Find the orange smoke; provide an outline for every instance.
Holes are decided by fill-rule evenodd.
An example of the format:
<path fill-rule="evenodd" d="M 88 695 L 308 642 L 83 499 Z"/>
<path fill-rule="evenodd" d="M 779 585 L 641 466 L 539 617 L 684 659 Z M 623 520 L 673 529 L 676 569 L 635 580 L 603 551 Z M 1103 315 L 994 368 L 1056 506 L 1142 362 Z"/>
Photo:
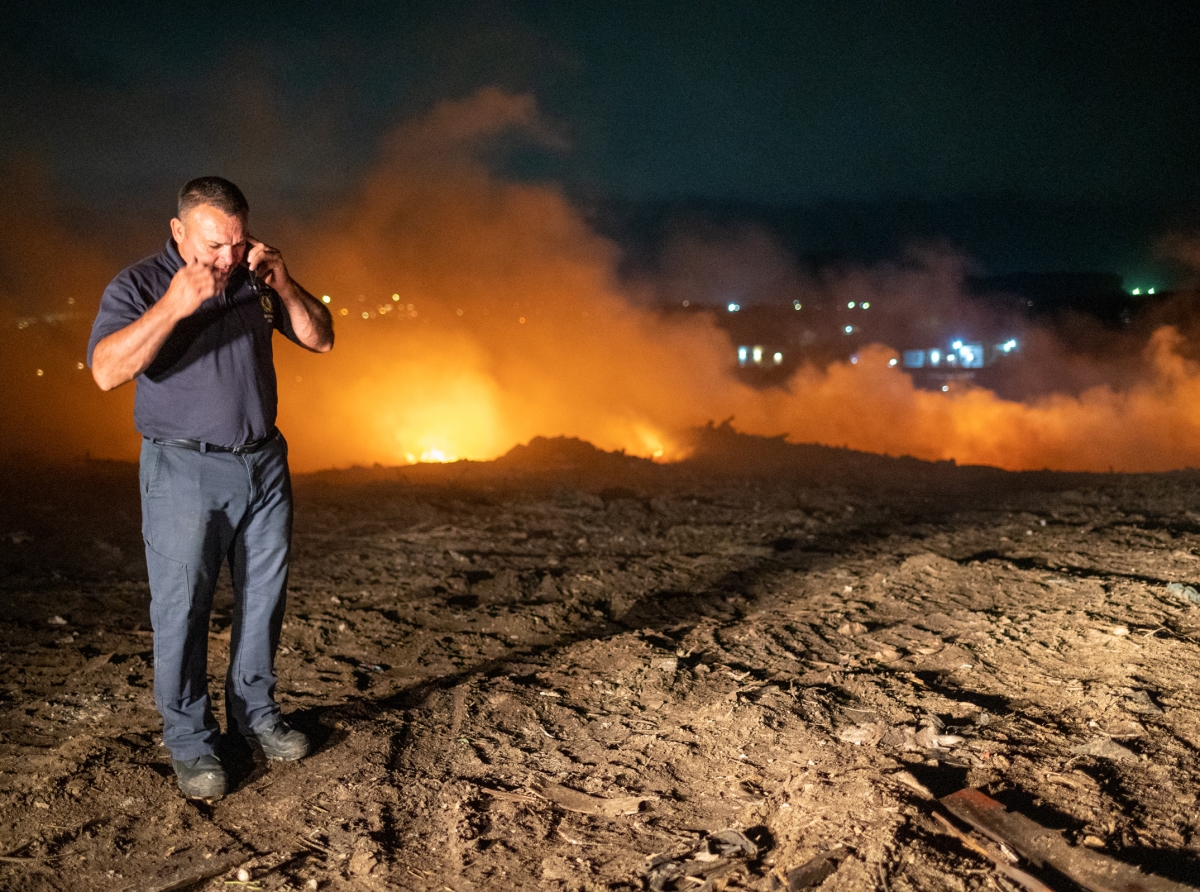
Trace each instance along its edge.
<path fill-rule="evenodd" d="M 540 119 L 530 98 L 487 89 L 463 101 L 446 103 L 396 131 L 356 196 L 337 212 L 304 228 L 262 235 L 282 248 L 294 274 L 318 295 L 327 295 L 337 324 L 337 349 L 318 357 L 277 341 L 282 427 L 297 471 L 360 464 L 494 458 L 538 435 L 579 437 L 605 449 L 668 460 L 686 457 L 689 429 L 732 416 L 741 431 L 865 450 L 1021 469 L 1152 471 L 1200 465 L 1200 366 L 1186 356 L 1177 330 L 1163 327 L 1150 338 L 1141 365 L 1075 396 L 1054 395 L 1026 403 L 1004 400 L 983 389 L 926 392 L 886 361 L 893 353 L 881 345 L 861 351 L 858 363 L 801 368 L 783 388 L 756 390 L 737 380 L 733 345 L 705 316 L 667 316 L 644 308 L 653 301 L 616 276 L 617 248 L 594 231 L 554 185 L 509 182 L 492 174 L 479 154 L 497 135 L 514 136 L 559 149 L 561 141 Z M 62 232 L 20 217 L 0 221 L 3 232 L 28 233 L 23 278 L 0 281 L 0 369 L 7 379 L 0 451 L 133 459 L 138 443 L 130 423 L 131 387 L 101 395 L 78 366 L 100 292 L 116 267 L 61 248 Z M 752 233 L 724 253 L 760 275 L 755 288 L 780 300 L 813 288 L 850 301 L 903 298 L 931 313 L 961 309 L 961 269 L 936 254 L 908 267 L 849 271 L 811 283 Z M 705 243 L 695 240 L 669 255 L 671 282 L 657 290 L 679 301 L 695 283 L 719 275 Z M 18 330 L 26 290 L 46 281 L 58 288 L 38 311 L 36 325 Z M 84 322 L 52 321 L 69 294 L 87 313 Z M 0 269 L 18 268 L 4 247 L 0 244 Z M 1105 380 L 1089 367 L 1074 382 Z"/>
<path fill-rule="evenodd" d="M 1052 395 L 1028 404 L 1002 400 L 987 390 L 972 388 L 947 394 L 916 389 L 907 376 L 886 365 L 890 350 L 875 347 L 863 352 L 857 365 L 835 364 L 824 372 L 802 370 L 792 382 L 792 394 L 766 396 L 767 413 L 792 441 L 843 445 L 866 451 L 908 455 L 931 460 L 955 458 L 959 463 L 992 465 L 1010 469 L 1158 471 L 1200 465 L 1200 366 L 1177 355 L 1180 335 L 1169 326 L 1155 332 L 1146 351 L 1153 371 L 1145 380 L 1121 392 L 1102 385 L 1075 397 Z"/>
<path fill-rule="evenodd" d="M 704 415 L 696 396 L 710 390 L 725 404 L 754 395 L 729 377 L 726 338 L 704 322 L 667 323 L 633 307 L 613 276 L 616 248 L 590 230 L 577 212 L 555 188 L 498 181 L 473 154 L 483 139 L 513 128 L 542 139 L 529 100 L 486 90 L 466 102 L 439 106 L 429 117 L 400 129 L 355 202 L 327 226 L 306 234 L 296 274 L 329 294 L 337 325 L 338 346 L 327 358 L 278 353 L 284 406 L 281 420 L 306 468 L 357 461 L 396 464 L 436 450 L 448 458 L 490 459 L 537 435 L 582 436 L 602 448 L 665 458 L 681 456 L 676 437 Z"/>
<path fill-rule="evenodd" d="M 41 166 L 26 160 L 0 169 L 6 200 L 0 203 L 0 381 L 0 454 L 11 473 L 19 473 L 20 461 L 56 462 L 89 454 L 111 457 L 136 455 L 138 437 L 131 429 L 132 389 L 100 395 L 84 365 L 87 337 L 103 289 L 116 271 L 116 263 L 91 244 L 83 243 L 54 220 L 48 211 L 46 176 Z"/>

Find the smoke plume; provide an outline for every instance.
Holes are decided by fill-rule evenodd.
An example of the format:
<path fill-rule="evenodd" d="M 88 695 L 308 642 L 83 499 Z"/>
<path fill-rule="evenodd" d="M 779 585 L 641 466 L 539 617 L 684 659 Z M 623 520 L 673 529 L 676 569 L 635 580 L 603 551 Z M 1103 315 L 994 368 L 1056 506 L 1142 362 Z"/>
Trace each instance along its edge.
<path fill-rule="evenodd" d="M 427 460 L 492 459 L 537 435 L 579 437 L 605 449 L 670 460 L 686 457 L 689 429 L 730 417 L 740 431 L 923 458 L 1023 468 L 1144 471 L 1200 465 L 1200 370 L 1178 329 L 1161 326 L 1113 363 L 1069 355 L 1052 331 L 1022 330 L 1037 361 L 1025 373 L 1056 377 L 1067 385 L 1021 401 L 968 385 L 941 392 L 918 389 L 902 370 L 888 363 L 899 345 L 868 345 L 850 362 L 801 366 L 782 387 L 754 388 L 737 376 L 734 346 L 707 314 L 663 313 L 655 296 L 673 304 L 743 285 L 770 300 L 874 302 L 915 318 L 955 312 L 987 328 L 1004 324 L 994 311 L 962 297 L 966 266 L 949 252 L 928 250 L 886 267 L 805 273 L 757 232 L 709 251 L 695 238 L 670 250 L 657 281 L 620 279 L 618 245 L 599 235 L 554 184 L 509 181 L 494 174 L 484 155 L 497 139 L 522 139 L 558 150 L 564 143 L 527 97 L 486 89 L 464 100 L 444 103 L 395 130 L 370 174 L 337 212 L 275 232 L 252 232 L 281 248 L 293 274 L 318 296 L 326 296 L 338 331 L 335 351 L 318 357 L 276 340 L 281 399 L 280 426 L 289 438 L 294 469 Z M 4 238 L 0 295 L 2 367 L 10 409 L 0 424 L 5 452 L 59 459 L 82 454 L 132 460 L 138 443 L 130 424 L 131 387 L 100 395 L 78 367 L 99 294 L 115 270 L 87 245 L 66 253 L 53 224 L 5 210 L 0 229 L 21 235 L 20 258 Z M 21 291 L 48 283 L 55 296 L 35 312 L 23 309 Z M 67 294 L 88 317 L 86 323 L 52 318 Z"/>

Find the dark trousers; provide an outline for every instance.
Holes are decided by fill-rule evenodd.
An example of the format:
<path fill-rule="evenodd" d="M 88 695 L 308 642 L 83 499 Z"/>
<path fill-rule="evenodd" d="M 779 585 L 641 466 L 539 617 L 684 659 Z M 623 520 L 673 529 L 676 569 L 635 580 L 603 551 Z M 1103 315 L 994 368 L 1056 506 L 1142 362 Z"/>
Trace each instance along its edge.
<path fill-rule="evenodd" d="M 151 617 L 153 629 L 155 702 L 164 722 L 164 741 L 175 759 L 188 760 L 213 752 L 220 732 L 210 706 L 207 679 L 208 630 L 215 586 L 222 562 L 229 563 L 234 591 L 230 652 L 225 691 L 231 734 L 270 727 L 279 717 L 274 666 L 285 603 L 292 522 L 292 498 L 286 442 L 280 434 L 251 455 L 198 451 L 143 441 L 140 463 L 143 527 L 151 594 Z"/>

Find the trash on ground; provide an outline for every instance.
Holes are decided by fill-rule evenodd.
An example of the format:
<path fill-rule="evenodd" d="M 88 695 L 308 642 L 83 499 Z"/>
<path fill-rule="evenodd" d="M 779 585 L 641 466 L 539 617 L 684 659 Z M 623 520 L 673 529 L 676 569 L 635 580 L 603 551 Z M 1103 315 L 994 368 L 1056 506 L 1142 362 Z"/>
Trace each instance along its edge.
<path fill-rule="evenodd" d="M 850 853 L 849 849 L 839 846 L 831 850 L 819 854 L 801 865 L 790 869 L 785 873 L 786 886 L 774 873 L 771 877 L 771 889 L 780 892 L 799 892 L 816 888 L 836 872 L 840 865 Z"/>
<path fill-rule="evenodd" d="M 1200 592 L 1192 586 L 1176 582 L 1167 585 L 1167 590 L 1169 593 L 1181 596 L 1191 602 L 1200 604 Z"/>
<path fill-rule="evenodd" d="M 1076 755 L 1088 755 L 1118 761 L 1137 761 L 1137 756 L 1134 752 L 1111 739 L 1106 737 L 1102 737 L 1071 748 L 1070 752 Z"/>
<path fill-rule="evenodd" d="M 728 829 L 708 835 L 686 853 L 666 853 L 648 858 L 642 873 L 648 888 L 653 892 L 677 892 L 684 889 L 690 892 L 713 892 L 717 887 L 714 882 L 737 870 L 746 870 L 746 863 L 759 859 L 759 846 L 739 831 Z"/>
<path fill-rule="evenodd" d="M 1151 715 L 1160 715 L 1164 712 L 1154 701 L 1148 691 L 1139 689 L 1137 690 L 1129 690 L 1125 694 L 1124 708 L 1128 711 L 1136 714 Z"/>

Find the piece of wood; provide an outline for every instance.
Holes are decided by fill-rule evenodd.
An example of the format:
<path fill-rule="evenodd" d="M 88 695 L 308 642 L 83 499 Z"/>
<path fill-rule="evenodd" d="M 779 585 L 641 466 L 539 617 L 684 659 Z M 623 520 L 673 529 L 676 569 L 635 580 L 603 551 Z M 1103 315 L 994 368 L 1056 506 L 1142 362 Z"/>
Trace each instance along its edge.
<path fill-rule="evenodd" d="M 1002 805 L 976 789 L 967 788 L 942 798 L 940 802 L 949 812 L 999 843 L 1007 845 L 1038 866 L 1048 865 L 1092 892 L 1200 892 L 1196 888 L 1144 873 L 1132 866 L 1082 847 L 1071 846 L 1056 832 L 1042 826 L 1026 816 L 1006 810 Z"/>
<path fill-rule="evenodd" d="M 497 789 L 480 786 L 480 790 L 491 797 L 501 800 L 531 804 L 539 804 L 543 802 L 544 798 Z"/>
<path fill-rule="evenodd" d="M 1049 887 L 1027 873 L 1016 868 L 1011 864 L 1004 860 L 1002 856 L 995 853 L 962 832 L 940 813 L 935 812 L 933 815 L 948 833 L 952 834 L 971 850 L 982 855 L 992 861 L 997 871 L 1009 879 L 1019 884 L 1029 892 L 1054 892 Z"/>
<path fill-rule="evenodd" d="M 585 814 L 609 817 L 615 817 L 639 812 L 643 803 L 658 798 L 651 796 L 643 796 L 608 798 L 593 796 L 550 782 L 543 782 L 533 786 L 536 792 L 565 810 Z"/>

